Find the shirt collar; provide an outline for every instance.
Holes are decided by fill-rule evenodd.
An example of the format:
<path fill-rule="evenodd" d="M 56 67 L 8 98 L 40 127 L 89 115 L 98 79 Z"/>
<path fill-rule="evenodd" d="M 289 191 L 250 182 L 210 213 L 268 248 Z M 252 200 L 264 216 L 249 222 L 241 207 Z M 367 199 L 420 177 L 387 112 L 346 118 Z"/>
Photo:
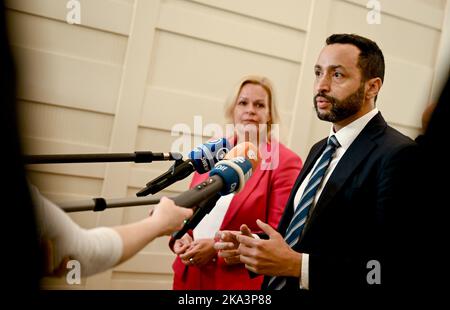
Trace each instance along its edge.
<path fill-rule="evenodd" d="M 333 124 L 331 127 L 329 137 L 335 134 L 335 136 L 343 149 L 346 150 L 352 143 L 368 123 L 376 114 L 380 111 L 375 107 L 375 108 L 361 117 L 353 121 L 353 122 L 342 128 L 336 133 L 335 133 L 333 129 Z"/>

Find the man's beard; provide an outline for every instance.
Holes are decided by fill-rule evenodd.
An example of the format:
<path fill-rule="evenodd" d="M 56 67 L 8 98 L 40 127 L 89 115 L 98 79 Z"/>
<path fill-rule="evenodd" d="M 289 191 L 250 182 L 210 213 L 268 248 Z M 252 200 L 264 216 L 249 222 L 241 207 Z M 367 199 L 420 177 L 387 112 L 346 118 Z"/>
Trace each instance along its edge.
<path fill-rule="evenodd" d="M 364 98 L 364 83 L 361 83 L 360 87 L 353 93 L 348 96 L 344 100 L 339 100 L 333 97 L 323 94 L 325 93 L 320 92 L 314 96 L 313 101 L 316 112 L 319 119 L 335 123 L 343 120 L 353 115 L 358 112 L 361 108 Z M 331 106 L 331 110 L 326 112 L 320 112 L 317 106 L 317 101 L 316 101 L 319 96 L 324 98 L 330 102 Z"/>

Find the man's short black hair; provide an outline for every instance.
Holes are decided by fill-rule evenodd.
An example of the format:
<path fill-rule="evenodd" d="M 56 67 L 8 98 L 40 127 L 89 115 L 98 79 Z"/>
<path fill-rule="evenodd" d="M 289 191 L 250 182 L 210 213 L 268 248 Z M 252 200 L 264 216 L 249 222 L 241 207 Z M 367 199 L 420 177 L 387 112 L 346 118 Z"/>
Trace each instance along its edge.
<path fill-rule="evenodd" d="M 360 51 L 358 63 L 362 75 L 363 81 L 374 78 L 379 77 L 383 83 L 384 79 L 385 65 L 383 53 L 375 42 L 371 40 L 361 36 L 354 34 L 333 34 L 326 39 L 326 45 L 337 44 L 350 44 L 356 46 Z"/>

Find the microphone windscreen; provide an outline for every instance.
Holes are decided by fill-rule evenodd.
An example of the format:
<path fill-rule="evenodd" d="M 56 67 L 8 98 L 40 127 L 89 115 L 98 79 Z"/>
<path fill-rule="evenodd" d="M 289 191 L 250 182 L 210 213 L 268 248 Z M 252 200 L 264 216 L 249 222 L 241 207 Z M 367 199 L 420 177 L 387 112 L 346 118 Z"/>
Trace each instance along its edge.
<path fill-rule="evenodd" d="M 233 148 L 225 155 L 225 159 L 230 159 L 238 157 L 244 157 L 248 159 L 251 163 L 253 171 L 254 170 L 255 170 L 261 159 L 261 155 L 259 152 L 258 148 L 253 144 L 249 142 L 242 142 L 244 143 L 240 143 Z"/>
<path fill-rule="evenodd" d="M 252 165 L 251 161 L 244 157 L 234 157 L 236 158 L 226 159 L 219 162 L 216 165 L 211 171 L 209 175 L 212 176 L 216 175 L 222 178 L 223 184 L 222 190 L 218 193 L 221 195 L 226 195 L 235 192 L 239 192 L 244 186 L 247 180 L 249 179 L 253 172 Z"/>
<path fill-rule="evenodd" d="M 225 137 L 219 139 L 213 140 L 206 143 L 198 146 L 191 151 L 188 155 L 192 162 L 196 171 L 201 174 L 205 173 L 209 171 L 213 168 L 216 163 L 223 159 L 230 149 L 230 145 Z"/>

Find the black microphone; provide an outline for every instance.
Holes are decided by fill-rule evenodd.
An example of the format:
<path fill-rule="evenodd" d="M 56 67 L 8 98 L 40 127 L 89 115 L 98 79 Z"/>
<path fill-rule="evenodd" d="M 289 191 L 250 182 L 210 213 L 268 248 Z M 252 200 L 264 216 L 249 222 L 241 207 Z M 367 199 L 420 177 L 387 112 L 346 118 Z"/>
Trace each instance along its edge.
<path fill-rule="evenodd" d="M 169 247 L 172 248 L 175 240 L 179 239 L 190 230 L 195 228 L 201 221 L 215 206 L 217 202 L 221 196 L 218 192 L 210 198 L 200 203 L 196 208 L 193 215 L 188 219 L 185 222 L 181 230 L 178 231 L 173 234 L 169 242 Z"/>
<path fill-rule="evenodd" d="M 137 196 L 145 196 L 150 194 L 154 194 L 174 183 L 185 178 L 195 171 L 202 174 L 211 170 L 218 161 L 222 160 L 230 148 L 230 146 L 227 140 L 223 138 L 212 141 L 210 141 L 197 147 L 188 154 L 189 159 L 184 161 L 180 159 L 176 161 L 172 167 L 167 172 L 147 183 L 145 187 L 135 194 Z"/>

